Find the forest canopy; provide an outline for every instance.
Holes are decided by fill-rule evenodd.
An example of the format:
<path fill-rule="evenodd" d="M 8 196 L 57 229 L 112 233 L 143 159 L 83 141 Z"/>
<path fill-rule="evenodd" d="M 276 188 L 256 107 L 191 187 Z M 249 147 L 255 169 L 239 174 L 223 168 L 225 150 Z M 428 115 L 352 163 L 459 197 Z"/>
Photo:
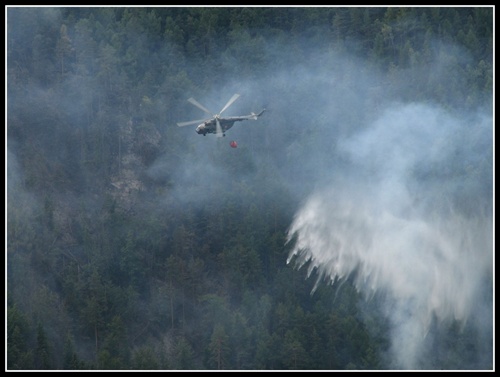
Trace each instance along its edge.
<path fill-rule="evenodd" d="M 50 7 L 6 6 L 6 332 L 6 370 L 278 370 L 493 369 L 493 224 L 493 7 L 276 7 L 268 6 L 198 7 Z M 196 135 L 193 127 L 177 127 L 176 123 L 206 116 L 186 100 L 191 97 L 217 113 L 234 93 L 242 94 L 224 115 L 240 115 L 267 110 L 257 121 L 238 122 L 224 137 Z M 409 313 L 422 316 L 414 323 Z"/>

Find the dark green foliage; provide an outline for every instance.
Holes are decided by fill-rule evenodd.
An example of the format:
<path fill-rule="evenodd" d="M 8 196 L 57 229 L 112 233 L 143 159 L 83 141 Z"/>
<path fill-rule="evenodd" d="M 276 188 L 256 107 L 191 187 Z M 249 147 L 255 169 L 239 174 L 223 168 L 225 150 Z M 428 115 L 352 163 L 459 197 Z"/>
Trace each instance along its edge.
<path fill-rule="evenodd" d="M 35 354 L 35 369 L 46 370 L 54 369 L 52 359 L 52 352 L 49 345 L 46 333 L 42 325 L 38 324 L 37 328 L 37 332 Z"/>
<path fill-rule="evenodd" d="M 269 68 L 287 70 L 291 63 L 308 66 L 316 48 L 327 57 L 346 51 L 380 70 L 389 89 L 403 81 L 413 89 L 390 94 L 410 102 L 425 99 L 453 108 L 488 106 L 493 86 L 493 8 L 380 8 L 170 7 L 151 8 L 77 7 L 57 8 L 15 7 L 7 9 L 7 131 L 9 151 L 7 230 L 7 369 L 123 370 L 268 369 L 385 369 L 382 355 L 388 346 L 384 323 L 373 317 L 369 326 L 360 320 L 359 297 L 351 282 L 331 285 L 321 282 L 313 295 L 314 277 L 287 264 L 286 232 L 298 201 L 286 183 L 286 175 L 308 177 L 308 170 L 293 165 L 284 173 L 280 167 L 316 148 L 334 148 L 331 143 L 313 144 L 322 128 L 331 126 L 326 114 L 315 131 L 298 130 L 304 144 L 296 145 L 297 131 L 287 128 L 278 141 L 266 133 L 240 147 L 227 159 L 225 140 L 209 150 L 172 126 L 187 114 L 186 98 L 226 93 L 220 85 L 235 76 L 243 81 L 258 82 Z M 461 333 L 453 325 L 445 335 L 447 355 L 430 355 L 429 368 L 446 359 L 446 367 L 466 367 L 460 356 L 473 354 L 472 333 Z M 300 103 L 277 104 L 278 122 L 289 123 L 297 118 L 308 124 Z M 447 59 L 450 69 L 433 74 L 431 68 L 436 55 Z M 302 90 L 286 82 L 279 91 L 296 94 Z M 203 180 L 215 164 L 221 169 L 219 177 Z M 341 123 L 356 124 L 363 120 L 363 114 L 355 114 Z M 206 164 L 200 173 L 185 162 L 202 161 Z M 431 73 L 422 81 L 409 68 Z M 303 192 L 310 190 L 314 182 L 304 179 Z M 467 52 L 468 59 L 458 59 L 458 50 Z"/>
<path fill-rule="evenodd" d="M 64 356 L 62 369 L 67 370 L 77 370 L 88 369 L 83 361 L 79 359 L 78 355 L 76 352 L 74 342 L 72 338 L 71 334 L 68 333 L 65 341 L 64 348 Z"/>
<path fill-rule="evenodd" d="M 35 369 L 34 366 L 33 353 L 30 346 L 31 342 L 30 336 L 32 331 L 30 328 L 29 324 L 22 312 L 15 306 L 11 307 L 10 304 L 7 308 L 7 332 L 6 336 L 7 354 L 7 369 L 20 370 Z"/>
<path fill-rule="evenodd" d="M 106 336 L 102 343 L 99 353 L 99 369 L 126 369 L 129 367 L 130 355 L 130 350 L 125 327 L 123 322 L 120 316 L 114 316 L 109 324 L 106 332 Z"/>
<path fill-rule="evenodd" d="M 169 367 L 165 369 L 188 370 L 199 369 L 196 365 L 194 360 L 195 358 L 193 347 L 189 341 L 185 337 L 179 336 L 174 340 L 172 349 L 169 360 Z"/>
<path fill-rule="evenodd" d="M 151 347 L 146 346 L 146 347 L 141 348 L 134 353 L 132 363 L 132 369 L 137 370 L 156 370 L 161 369 L 156 355 Z"/>
<path fill-rule="evenodd" d="M 217 324 L 214 328 L 213 332 L 210 338 L 210 342 L 208 346 L 208 359 L 206 364 L 209 369 L 232 369 L 228 361 L 230 350 L 228 342 L 229 338 L 222 324 Z"/>

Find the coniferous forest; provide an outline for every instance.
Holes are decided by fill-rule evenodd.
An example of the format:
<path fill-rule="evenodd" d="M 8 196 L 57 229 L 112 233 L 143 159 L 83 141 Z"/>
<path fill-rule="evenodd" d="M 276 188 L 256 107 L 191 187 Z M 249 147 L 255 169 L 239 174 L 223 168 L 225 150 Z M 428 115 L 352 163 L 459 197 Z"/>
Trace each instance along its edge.
<path fill-rule="evenodd" d="M 407 369 L 443 370 L 489 370 L 494 368 L 493 307 L 493 7 L 6 7 L 6 370 L 372 370 Z M 246 115 L 266 109 L 260 119 L 238 122 L 222 137 L 195 134 L 196 125 L 180 127 L 176 124 L 208 116 L 187 101 L 191 96 L 216 114 L 236 92 L 241 95 L 222 116 Z"/>

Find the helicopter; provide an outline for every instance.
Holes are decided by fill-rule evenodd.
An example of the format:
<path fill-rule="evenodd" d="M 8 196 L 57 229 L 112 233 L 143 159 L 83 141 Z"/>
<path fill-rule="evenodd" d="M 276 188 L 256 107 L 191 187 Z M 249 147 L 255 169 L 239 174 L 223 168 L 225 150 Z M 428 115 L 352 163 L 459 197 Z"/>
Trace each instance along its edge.
<path fill-rule="evenodd" d="M 212 133 L 219 137 L 226 136 L 225 132 L 233 126 L 235 122 L 240 121 L 253 119 L 256 120 L 263 114 L 266 109 L 264 109 L 258 114 L 252 112 L 250 115 L 229 117 L 222 118 L 221 115 L 234 101 L 241 96 L 235 93 L 217 115 L 207 109 L 193 98 L 189 98 L 188 101 L 206 113 L 210 115 L 210 118 L 196 120 L 185 122 L 176 123 L 180 127 L 196 124 L 198 124 L 195 130 L 198 134 L 205 136 L 208 133 Z"/>

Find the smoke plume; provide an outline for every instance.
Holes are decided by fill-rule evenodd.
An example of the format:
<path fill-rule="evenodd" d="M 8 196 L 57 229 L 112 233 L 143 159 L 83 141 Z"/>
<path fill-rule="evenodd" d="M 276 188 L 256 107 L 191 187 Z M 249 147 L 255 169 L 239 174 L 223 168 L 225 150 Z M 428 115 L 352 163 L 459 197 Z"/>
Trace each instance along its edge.
<path fill-rule="evenodd" d="M 384 297 L 384 312 L 391 322 L 391 358 L 394 368 L 411 369 L 420 368 L 426 337 L 433 326 L 456 320 L 463 324 L 472 316 L 485 309 L 491 313 L 491 305 L 483 292 L 491 289 L 492 260 L 491 177 L 491 119 L 480 116 L 457 118 L 441 109 L 421 104 L 399 104 L 386 111 L 367 128 L 341 141 L 338 149 L 347 161 L 341 174 L 332 170 L 329 175 L 331 182 L 312 194 L 296 214 L 288 233 L 290 242 L 295 241 L 287 262 L 295 261 L 298 266 L 307 265 L 310 275 L 315 271 L 318 277 L 317 285 L 324 277 L 332 282 L 353 276 L 356 288 L 368 298 L 378 294 Z M 491 329 L 491 318 L 480 325 Z"/>

